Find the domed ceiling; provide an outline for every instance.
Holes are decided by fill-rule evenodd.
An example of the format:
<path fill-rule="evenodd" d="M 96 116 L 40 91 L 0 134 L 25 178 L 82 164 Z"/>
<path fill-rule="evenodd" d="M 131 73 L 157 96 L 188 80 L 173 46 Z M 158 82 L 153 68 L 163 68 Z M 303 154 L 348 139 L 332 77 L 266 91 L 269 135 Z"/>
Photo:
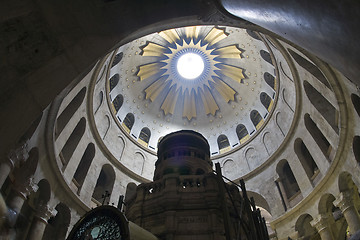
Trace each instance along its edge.
<path fill-rule="evenodd" d="M 242 146 L 260 131 L 270 115 L 277 98 L 277 88 L 275 68 L 272 62 L 272 53 L 258 35 L 248 30 L 232 27 L 198 26 L 187 27 L 167 30 L 145 36 L 122 46 L 117 50 L 117 54 L 113 61 L 120 61 L 110 71 L 108 90 L 109 101 L 113 103 L 112 109 L 120 126 L 143 146 L 149 150 L 156 150 L 158 140 L 169 133 L 183 129 L 194 130 L 204 135 L 210 143 L 212 155 L 223 154 L 231 149 Z M 140 136 L 133 135 L 131 129 L 135 121 L 141 123 Z M 228 138 L 237 139 L 237 143 L 230 145 Z"/>

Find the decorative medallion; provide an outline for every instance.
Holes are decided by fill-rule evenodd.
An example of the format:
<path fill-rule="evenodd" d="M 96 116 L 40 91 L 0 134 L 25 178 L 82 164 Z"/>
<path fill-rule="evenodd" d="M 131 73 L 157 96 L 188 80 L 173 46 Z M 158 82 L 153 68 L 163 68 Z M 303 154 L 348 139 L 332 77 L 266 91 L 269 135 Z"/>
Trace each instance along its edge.
<path fill-rule="evenodd" d="M 151 42 L 147 42 L 140 55 L 146 57 L 152 57 L 155 61 L 139 66 L 138 76 L 140 81 L 149 81 L 148 87 L 144 90 L 146 99 L 154 102 L 158 97 L 161 102 L 161 109 L 165 115 L 173 114 L 177 106 L 182 106 L 182 116 L 190 121 L 197 116 L 197 106 L 203 106 L 206 114 L 215 115 L 219 108 L 219 106 L 215 100 L 214 94 L 219 94 L 226 103 L 235 100 L 236 90 L 226 83 L 229 79 L 240 84 L 244 83 L 243 69 L 241 67 L 232 65 L 228 63 L 227 59 L 240 59 L 242 53 L 236 44 L 228 45 L 220 44 L 228 35 L 224 29 L 214 27 L 209 31 L 207 27 L 193 26 L 179 29 L 173 29 L 160 32 L 159 36 L 164 40 L 162 44 Z"/>

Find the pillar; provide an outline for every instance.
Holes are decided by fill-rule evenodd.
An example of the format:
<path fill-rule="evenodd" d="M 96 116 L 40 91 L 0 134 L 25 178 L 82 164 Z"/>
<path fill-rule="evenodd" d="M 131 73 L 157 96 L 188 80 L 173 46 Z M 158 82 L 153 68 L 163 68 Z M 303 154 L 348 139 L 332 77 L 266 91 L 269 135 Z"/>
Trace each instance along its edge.
<path fill-rule="evenodd" d="M 1 188 L 6 179 L 10 173 L 14 166 L 20 162 L 24 162 L 28 157 L 27 144 L 27 142 L 19 147 L 15 150 L 12 150 L 6 158 L 2 159 L 1 163 L 0 164 L 0 186 Z"/>
<path fill-rule="evenodd" d="M 6 199 L 7 205 L 9 209 L 9 219 L 10 225 L 11 227 L 15 225 L 17 218 L 18 214 L 19 214 L 24 203 L 28 195 L 32 192 L 33 192 L 37 191 L 38 187 L 34 182 L 32 176 L 25 181 L 16 181 L 13 186 L 10 193 Z"/>
<path fill-rule="evenodd" d="M 334 201 L 334 205 L 340 208 L 346 220 L 349 227 L 350 234 L 355 234 L 359 229 L 360 231 L 360 219 L 359 214 L 354 204 L 353 198 L 353 194 L 354 190 L 352 189 L 340 193 L 340 194 L 336 200 Z"/>
<path fill-rule="evenodd" d="M 333 236 L 333 234 L 331 228 L 333 224 L 335 221 L 331 213 L 326 213 L 328 214 L 319 214 L 315 219 L 310 222 L 311 225 L 316 228 L 316 229 L 320 235 L 322 240 L 331 240 L 335 239 Z"/>
<path fill-rule="evenodd" d="M 56 215 L 57 211 L 46 204 L 44 204 L 36 207 L 36 211 L 29 230 L 27 240 L 35 240 L 42 239 L 45 229 L 48 223 L 49 218 Z"/>

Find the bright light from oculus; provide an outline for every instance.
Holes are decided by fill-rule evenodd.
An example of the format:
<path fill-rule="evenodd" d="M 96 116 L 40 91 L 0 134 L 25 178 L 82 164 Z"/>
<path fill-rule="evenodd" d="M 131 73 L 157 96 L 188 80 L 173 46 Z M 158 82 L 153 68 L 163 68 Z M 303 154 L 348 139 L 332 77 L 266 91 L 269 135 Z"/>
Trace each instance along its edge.
<path fill-rule="evenodd" d="M 203 73 L 204 67 L 204 62 L 201 56 L 195 53 L 186 53 L 179 57 L 177 64 L 177 70 L 180 75 L 184 78 L 190 80 L 194 79 L 198 77 Z"/>

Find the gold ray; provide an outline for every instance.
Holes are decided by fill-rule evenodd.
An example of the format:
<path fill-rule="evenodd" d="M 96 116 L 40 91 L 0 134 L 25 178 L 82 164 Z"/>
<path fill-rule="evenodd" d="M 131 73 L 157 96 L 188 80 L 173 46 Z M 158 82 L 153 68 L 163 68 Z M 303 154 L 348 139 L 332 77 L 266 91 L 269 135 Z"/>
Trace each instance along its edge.
<path fill-rule="evenodd" d="M 152 83 L 150 86 L 145 89 L 146 97 L 146 99 L 151 99 L 149 100 L 154 101 L 158 96 L 169 84 L 169 82 L 165 83 L 165 77 L 161 78 Z"/>
<path fill-rule="evenodd" d="M 195 94 L 194 90 L 191 90 L 191 92 L 189 95 L 189 91 L 187 88 L 184 95 L 184 104 L 183 113 L 183 117 L 187 117 L 188 120 L 190 120 L 194 117 L 196 117 L 196 111 L 195 98 Z"/>
<path fill-rule="evenodd" d="M 160 45 L 151 42 L 150 41 L 144 49 L 143 47 L 143 51 L 142 56 L 154 56 L 158 57 L 163 56 L 164 52 L 167 48 L 164 47 Z"/>
<path fill-rule="evenodd" d="M 152 63 L 140 66 L 139 68 L 140 68 L 139 72 L 137 74 L 141 81 L 150 77 L 155 74 L 159 72 L 159 68 L 160 69 L 162 65 L 158 62 L 154 62 L 156 63 Z"/>
<path fill-rule="evenodd" d="M 234 101 L 235 97 L 236 91 L 234 90 L 228 85 L 220 79 L 218 78 L 214 78 L 215 82 L 215 88 L 222 96 L 226 102 L 233 101 Z"/>
<path fill-rule="evenodd" d="M 215 50 L 214 53 L 220 55 L 221 58 L 236 58 L 241 59 L 241 52 L 236 45 L 230 45 L 232 46 L 228 46 L 221 48 Z"/>
<path fill-rule="evenodd" d="M 200 87 L 199 89 L 199 93 L 203 103 L 205 110 L 206 114 L 210 114 L 215 115 L 216 111 L 220 109 L 219 108 L 213 96 L 209 90 L 210 89 L 206 87 L 202 89 L 204 89 L 204 92 Z"/>
<path fill-rule="evenodd" d="M 208 33 L 204 39 L 204 41 L 208 42 L 210 46 L 226 38 L 227 36 L 223 29 L 212 28 L 212 30 Z"/>
<path fill-rule="evenodd" d="M 199 35 L 200 30 L 200 26 L 194 26 L 190 27 L 186 27 L 185 29 L 186 37 L 189 38 L 193 38 L 197 39 Z"/>
<path fill-rule="evenodd" d="M 239 83 L 241 83 L 241 80 L 245 78 L 242 71 L 244 71 L 240 68 L 229 65 L 222 64 L 220 69 L 221 69 L 223 74 L 231 78 Z"/>
<path fill-rule="evenodd" d="M 163 38 L 168 42 L 171 43 L 175 42 L 180 39 L 178 34 L 177 33 L 175 29 L 172 29 L 168 30 L 162 31 L 158 34 Z"/>
<path fill-rule="evenodd" d="M 170 90 L 161 106 L 161 108 L 164 112 L 165 116 L 166 115 L 169 113 L 174 114 L 174 111 L 176 103 L 178 98 L 179 90 L 175 89 L 177 88 L 176 85 L 173 85 L 170 89 Z"/>
<path fill-rule="evenodd" d="M 248 133 L 247 135 L 240 139 L 240 144 L 242 144 L 247 141 L 250 137 L 250 136 Z"/>
<path fill-rule="evenodd" d="M 268 111 L 269 113 L 272 108 L 274 102 L 273 101 L 272 99 L 271 101 L 268 108 Z"/>

